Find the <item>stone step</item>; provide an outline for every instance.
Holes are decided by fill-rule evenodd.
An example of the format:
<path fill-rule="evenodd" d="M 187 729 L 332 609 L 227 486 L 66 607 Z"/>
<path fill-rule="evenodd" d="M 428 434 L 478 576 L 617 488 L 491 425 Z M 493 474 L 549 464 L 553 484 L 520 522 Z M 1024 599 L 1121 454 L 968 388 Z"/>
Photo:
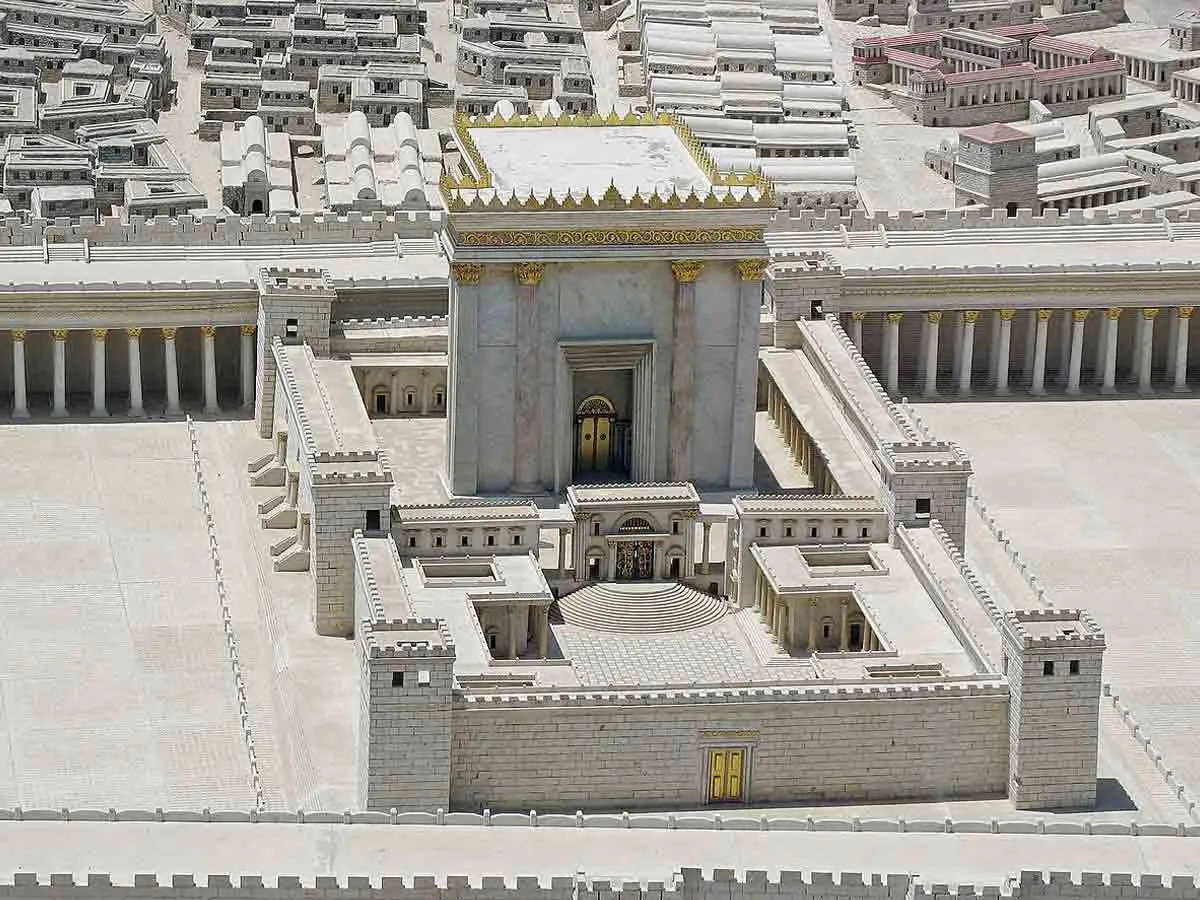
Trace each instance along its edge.
<path fill-rule="evenodd" d="M 660 633 L 690 630 L 711 624 L 728 614 L 728 606 L 720 599 L 677 583 L 600 583 L 587 586 L 560 599 L 556 606 L 564 624 L 602 631 L 622 633 Z"/>

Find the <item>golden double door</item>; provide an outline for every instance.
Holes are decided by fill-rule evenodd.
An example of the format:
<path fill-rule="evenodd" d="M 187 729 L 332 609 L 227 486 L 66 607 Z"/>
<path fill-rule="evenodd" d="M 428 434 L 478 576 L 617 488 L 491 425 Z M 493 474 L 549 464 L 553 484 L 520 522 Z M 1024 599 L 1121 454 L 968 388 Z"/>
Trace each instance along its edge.
<path fill-rule="evenodd" d="M 615 408 L 609 399 L 598 394 L 585 399 L 578 409 L 576 416 L 576 471 L 581 472 L 606 472 L 610 469 L 613 451 Z"/>
<path fill-rule="evenodd" d="M 745 771 L 746 754 L 744 748 L 711 748 L 708 752 L 709 756 L 708 803 L 744 802 Z"/>

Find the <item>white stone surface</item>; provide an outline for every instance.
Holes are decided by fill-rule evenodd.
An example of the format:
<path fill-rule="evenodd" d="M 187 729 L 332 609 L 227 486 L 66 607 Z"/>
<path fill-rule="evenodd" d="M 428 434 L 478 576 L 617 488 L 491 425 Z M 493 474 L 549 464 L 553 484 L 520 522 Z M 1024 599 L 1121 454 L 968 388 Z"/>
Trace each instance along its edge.
<path fill-rule="evenodd" d="M 254 801 L 204 523 L 200 508 L 186 425 L 106 423 L 0 427 L 0 522 L 0 553 L 5 611 L 0 637 L 0 806 L 51 807 L 245 807 Z"/>
<path fill-rule="evenodd" d="M 656 190 L 667 195 L 674 189 L 684 196 L 693 188 L 700 196 L 708 192 L 712 185 L 670 127 L 664 126 L 602 126 L 573 129 L 525 127 L 471 129 L 471 134 L 493 177 L 494 187 L 502 193 L 515 192 L 522 196 L 532 191 L 540 195 L 549 192 L 561 196 L 570 191 L 581 197 L 585 189 L 599 199 L 612 183 L 626 198 L 639 189 L 643 194 Z"/>

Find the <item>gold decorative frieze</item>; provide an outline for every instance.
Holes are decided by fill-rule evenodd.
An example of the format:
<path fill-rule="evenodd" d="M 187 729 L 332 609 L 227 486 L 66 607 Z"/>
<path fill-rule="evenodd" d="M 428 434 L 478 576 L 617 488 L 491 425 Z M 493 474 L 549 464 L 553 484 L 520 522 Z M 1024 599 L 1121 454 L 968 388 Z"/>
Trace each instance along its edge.
<path fill-rule="evenodd" d="M 528 262 L 518 264 L 513 267 L 518 283 L 525 286 L 535 286 L 539 284 L 544 274 L 545 268 L 545 264 L 540 262 Z"/>
<path fill-rule="evenodd" d="M 704 264 L 702 260 L 678 260 L 671 263 L 671 267 L 674 279 L 679 283 L 694 283 L 699 277 L 702 271 Z"/>
<path fill-rule="evenodd" d="M 478 285 L 482 279 L 483 269 L 483 265 L 472 263 L 451 263 L 451 273 L 454 280 L 462 284 L 471 285 Z"/>
<path fill-rule="evenodd" d="M 637 245 L 687 245 L 738 242 L 760 242 L 763 238 L 763 228 L 726 228 L 722 229 L 597 229 L 554 231 L 495 231 L 463 232 L 456 235 L 456 242 L 462 246 L 481 247 L 572 246 Z"/>
<path fill-rule="evenodd" d="M 738 259 L 737 268 L 740 280 L 749 282 L 761 281 L 769 263 L 769 259 L 759 258 Z"/>
<path fill-rule="evenodd" d="M 728 730 L 705 730 L 701 732 L 701 738 L 705 740 L 738 740 L 757 739 L 760 735 L 759 730 L 754 729 L 734 730 L 730 729 Z"/>

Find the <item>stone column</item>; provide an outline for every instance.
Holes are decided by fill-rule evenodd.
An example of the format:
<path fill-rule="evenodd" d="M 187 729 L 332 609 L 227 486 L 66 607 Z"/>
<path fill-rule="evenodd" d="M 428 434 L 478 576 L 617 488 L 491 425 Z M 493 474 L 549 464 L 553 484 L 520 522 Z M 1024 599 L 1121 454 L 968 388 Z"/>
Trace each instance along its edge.
<path fill-rule="evenodd" d="M 130 401 L 129 416 L 134 417 L 145 417 L 141 363 L 140 345 L 141 327 L 127 328 L 127 337 Z"/>
<path fill-rule="evenodd" d="M 971 395 L 971 386 L 976 322 L 978 317 L 978 311 L 964 311 L 961 315 L 962 326 L 960 336 L 960 342 L 959 361 L 960 365 L 958 391 L 959 395 L 965 397 Z"/>
<path fill-rule="evenodd" d="M 1175 329 L 1174 339 L 1172 343 L 1173 353 L 1173 385 L 1172 390 L 1176 392 L 1188 391 L 1187 382 L 1188 346 L 1190 319 L 1194 311 L 1194 307 L 1186 306 L 1178 308 L 1176 316 L 1173 322 Z"/>
<path fill-rule="evenodd" d="M 1105 315 L 1105 334 L 1104 359 L 1101 393 L 1108 395 L 1116 393 L 1115 383 L 1119 324 L 1121 309 L 1113 307 L 1106 310 Z"/>
<path fill-rule="evenodd" d="M 514 272 L 516 279 L 516 354 L 514 470 L 513 491 L 520 493 L 533 493 L 541 491 L 540 464 L 540 433 L 542 424 L 537 410 L 540 395 L 539 370 L 540 317 L 537 291 L 546 266 L 538 261 L 514 265 Z"/>
<path fill-rule="evenodd" d="M 1035 350 L 1038 320 L 1034 310 L 1027 310 L 1025 342 L 1025 350 L 1022 371 L 1022 379 L 1024 384 L 1032 384 L 1036 350 Z"/>
<path fill-rule="evenodd" d="M 209 414 L 215 414 L 220 412 L 217 396 L 217 386 L 215 356 L 215 326 L 205 325 L 200 328 L 202 339 L 203 378 L 204 390 L 204 413 Z"/>
<path fill-rule="evenodd" d="M 162 334 L 164 341 L 164 363 L 166 376 L 167 406 L 167 415 L 178 415 L 181 411 L 179 395 L 178 367 L 177 363 L 176 342 L 177 328 L 173 327 L 162 328 Z"/>
<path fill-rule="evenodd" d="M 546 659 L 549 654 L 549 637 L 550 631 L 548 618 L 549 614 L 549 606 L 544 606 L 537 609 L 535 614 L 537 645 L 537 651 L 539 658 Z"/>
<path fill-rule="evenodd" d="M 66 399 L 65 370 L 65 344 L 68 334 L 68 329 L 54 329 L 52 332 L 53 344 L 53 405 L 51 415 L 57 417 L 67 416 Z"/>
<path fill-rule="evenodd" d="M 851 312 L 851 322 L 850 337 L 852 342 L 861 354 L 863 350 L 863 322 L 867 313 L 861 311 Z"/>
<path fill-rule="evenodd" d="M 1069 379 L 1069 360 L 1072 337 L 1072 330 L 1069 326 L 1072 320 L 1064 317 L 1059 337 L 1059 348 L 1055 378 L 1055 384 L 1065 388 Z M 1065 316 L 1068 311 L 1063 311 Z"/>
<path fill-rule="evenodd" d="M 735 267 L 738 276 L 737 293 L 737 342 L 734 360 L 734 384 L 731 413 L 729 485 L 731 489 L 750 488 L 754 483 L 754 425 L 756 402 L 760 322 L 764 295 L 763 280 L 769 260 L 762 258 L 745 258 L 737 261 Z"/>
<path fill-rule="evenodd" d="M 1128 383 L 1137 386 L 1140 381 L 1141 349 L 1142 339 L 1147 323 L 1143 317 L 1139 315 L 1134 320 L 1135 333 L 1133 341 L 1132 356 L 1131 362 L 1127 376 Z"/>
<path fill-rule="evenodd" d="M 1138 357 L 1138 385 L 1137 389 L 1139 394 L 1148 394 L 1153 393 L 1152 381 L 1153 351 L 1153 335 L 1154 321 L 1160 310 L 1156 308 L 1145 308 L 1141 310 L 1142 322 L 1142 328 L 1137 349 Z"/>
<path fill-rule="evenodd" d="M 808 652 L 811 654 L 815 652 L 818 638 L 818 626 L 817 615 L 818 601 L 813 599 L 808 602 Z"/>
<path fill-rule="evenodd" d="M 1067 395 L 1078 395 L 1081 391 L 1080 387 L 1084 332 L 1085 325 L 1089 310 L 1085 309 L 1074 309 L 1071 314 L 1071 322 L 1068 373 L 1066 391 Z"/>
<path fill-rule="evenodd" d="M 93 403 L 91 415 L 95 417 L 104 417 L 108 415 L 106 404 L 106 347 L 107 329 L 100 329 L 92 330 L 93 343 L 92 348 L 92 383 Z"/>
<path fill-rule="evenodd" d="M 703 262 L 696 260 L 679 260 L 671 264 L 675 285 L 672 338 L 671 388 L 668 433 L 668 472 L 671 481 L 685 481 L 691 478 L 691 452 L 693 419 L 695 340 L 695 283 L 703 269 Z"/>
<path fill-rule="evenodd" d="M 923 397 L 937 397 L 938 333 L 943 313 L 939 311 L 931 311 L 926 313 L 926 320 L 927 334 L 925 343 L 924 376 Z"/>
<path fill-rule="evenodd" d="M 570 530 L 560 528 L 558 531 L 558 574 L 560 578 L 565 577 L 566 565 L 566 550 L 567 536 Z"/>
<path fill-rule="evenodd" d="M 14 419 L 24 419 L 29 418 L 25 353 L 25 341 L 27 333 L 25 329 L 14 329 L 12 333 L 13 347 L 13 408 L 12 415 Z"/>
<path fill-rule="evenodd" d="M 903 316 L 902 312 L 886 313 L 884 337 L 884 354 L 885 386 L 890 395 L 895 396 L 899 394 L 899 362 L 900 340 L 900 326 Z"/>
<path fill-rule="evenodd" d="M 255 382 L 254 337 L 256 328 L 255 324 L 241 325 L 240 362 L 242 408 L 248 411 L 252 411 L 255 404 Z"/>
<path fill-rule="evenodd" d="M 840 625 L 839 646 L 840 652 L 847 652 L 849 645 L 848 616 L 848 603 L 844 598 L 840 602 Z"/>
<path fill-rule="evenodd" d="M 701 565 L 701 572 L 706 575 L 709 571 L 710 553 L 710 540 L 711 522 L 706 521 L 701 523 L 702 527 L 702 542 Z"/>
<path fill-rule="evenodd" d="M 996 394 L 1002 396 L 1009 395 L 1010 356 L 1012 321 L 1016 314 L 1016 310 L 1011 308 L 998 310 L 999 332 L 994 377 Z"/>
<path fill-rule="evenodd" d="M 861 650 L 865 652 L 869 651 L 872 638 L 872 630 L 869 624 L 864 618 L 862 629 L 862 645 Z"/>
<path fill-rule="evenodd" d="M 1048 324 L 1053 311 L 1049 309 L 1037 309 L 1036 314 L 1034 354 L 1031 382 L 1031 393 L 1036 396 L 1041 396 L 1045 394 L 1046 359 L 1048 335 Z"/>

